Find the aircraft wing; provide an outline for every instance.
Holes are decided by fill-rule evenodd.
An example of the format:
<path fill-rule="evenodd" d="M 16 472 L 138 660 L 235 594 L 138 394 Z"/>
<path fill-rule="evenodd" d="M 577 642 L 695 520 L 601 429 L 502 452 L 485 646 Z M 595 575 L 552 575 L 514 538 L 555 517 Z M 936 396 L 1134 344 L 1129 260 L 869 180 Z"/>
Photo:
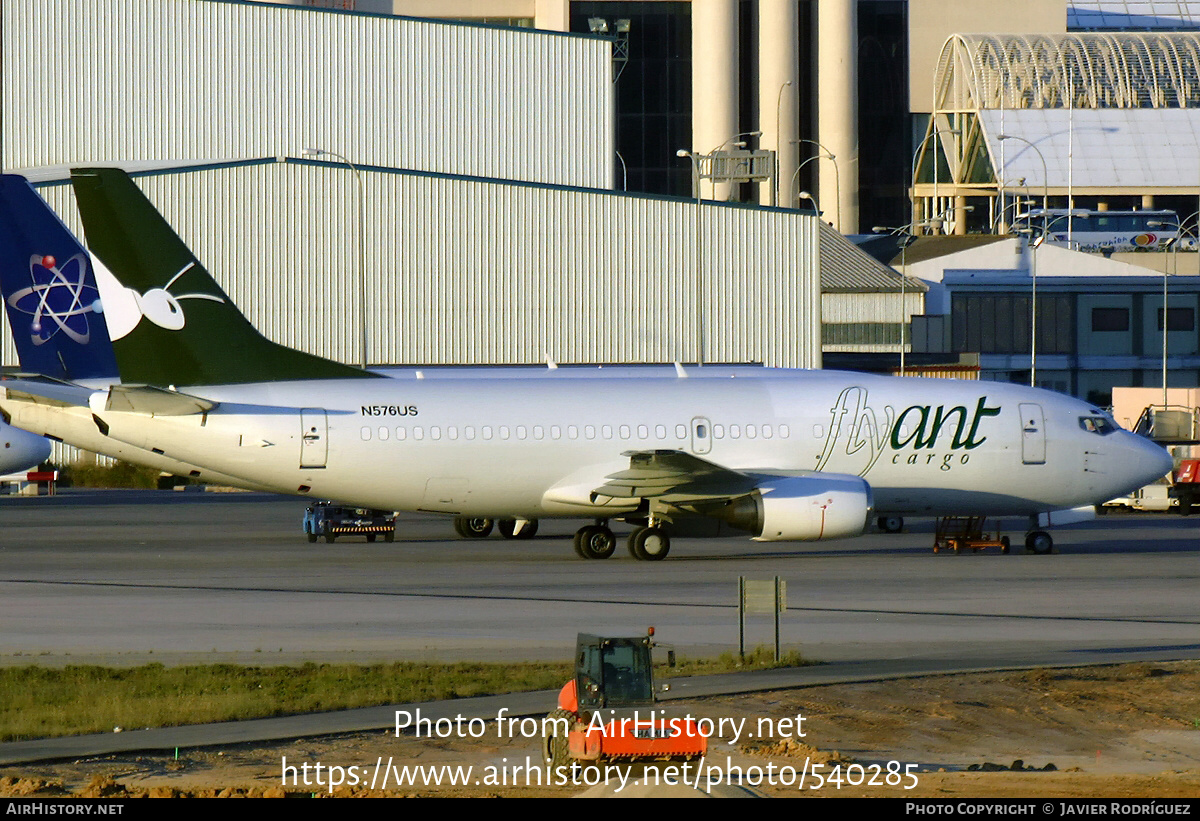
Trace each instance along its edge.
<path fill-rule="evenodd" d="M 605 483 L 591 491 L 593 502 L 603 498 L 614 499 L 654 498 L 671 503 L 724 499 L 745 495 L 756 489 L 758 482 L 750 475 L 721 466 L 685 452 L 674 450 L 625 451 L 630 460 L 629 469 L 607 475 Z"/>

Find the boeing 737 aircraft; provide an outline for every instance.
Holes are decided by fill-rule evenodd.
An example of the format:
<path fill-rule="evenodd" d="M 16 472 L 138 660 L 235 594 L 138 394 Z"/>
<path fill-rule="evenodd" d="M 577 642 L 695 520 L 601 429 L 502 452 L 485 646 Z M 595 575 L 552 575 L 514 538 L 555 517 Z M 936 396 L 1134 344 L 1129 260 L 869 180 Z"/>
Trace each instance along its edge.
<path fill-rule="evenodd" d="M 90 249 L 116 277 L 99 279 L 101 302 L 123 384 L 100 388 L 26 380 L 5 382 L 0 407 L 18 426 L 72 441 L 99 436 L 141 452 L 224 473 L 256 486 L 372 507 L 482 517 L 589 517 L 597 521 L 576 533 L 575 550 L 586 558 L 607 558 L 617 544 L 607 521 L 621 519 L 636 526 L 628 548 L 640 560 L 665 558 L 672 534 L 727 524 L 761 540 L 819 540 L 859 535 L 872 514 L 1029 516 L 1103 502 L 1166 474 L 1172 463 L 1163 448 L 1121 429 L 1102 411 L 1073 398 L 1015 385 L 968 381 L 889 378 L 851 373 L 762 369 L 694 379 L 694 369 L 662 376 L 534 379 L 390 379 L 277 345 L 255 331 L 123 171 L 85 168 L 72 178 Z M 1026 543 L 1039 553 L 1049 549 L 1049 535 L 1035 530 Z M 84 436 L 81 418 L 94 429 Z"/>

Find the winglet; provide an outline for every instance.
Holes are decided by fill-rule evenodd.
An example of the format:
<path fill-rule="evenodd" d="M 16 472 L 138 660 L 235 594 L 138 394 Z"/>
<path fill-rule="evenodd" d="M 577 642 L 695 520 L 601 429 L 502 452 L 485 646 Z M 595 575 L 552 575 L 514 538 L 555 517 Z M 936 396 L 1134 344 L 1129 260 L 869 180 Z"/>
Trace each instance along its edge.
<path fill-rule="evenodd" d="M 123 382 L 157 385 L 195 385 L 339 378 L 380 378 L 376 374 L 286 347 L 264 338 L 242 315 L 193 254 L 124 171 L 110 168 L 72 169 L 72 182 L 89 246 L 100 262 L 116 276 L 112 282 L 100 281 L 101 294 L 114 337 L 113 346 Z"/>

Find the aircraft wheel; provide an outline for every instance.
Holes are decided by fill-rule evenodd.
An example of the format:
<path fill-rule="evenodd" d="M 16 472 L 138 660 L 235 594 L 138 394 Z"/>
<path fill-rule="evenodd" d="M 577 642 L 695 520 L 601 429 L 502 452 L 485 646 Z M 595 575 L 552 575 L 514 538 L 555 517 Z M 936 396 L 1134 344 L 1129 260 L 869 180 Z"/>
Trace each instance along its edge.
<path fill-rule="evenodd" d="M 607 559 L 614 553 L 616 546 L 615 536 L 609 528 L 598 525 L 592 525 L 581 528 L 575 535 L 574 542 L 576 553 L 585 559 Z"/>
<path fill-rule="evenodd" d="M 1042 555 L 1050 554 L 1053 550 L 1053 540 L 1051 535 L 1044 531 L 1033 531 L 1027 535 L 1025 543 L 1027 552 Z"/>
<path fill-rule="evenodd" d="M 1011 549 L 1011 543 L 1009 537 L 1005 536 L 1000 538 L 1001 546 L 1001 554 L 1009 554 Z"/>
<path fill-rule="evenodd" d="M 898 533 L 902 531 L 904 523 L 903 517 L 895 516 L 882 516 L 878 518 L 877 523 L 880 530 L 886 533 Z"/>
<path fill-rule="evenodd" d="M 464 538 L 485 538 L 490 534 L 493 527 L 493 519 L 461 516 L 454 519 L 455 531 Z"/>
<path fill-rule="evenodd" d="M 503 519 L 497 521 L 497 529 L 502 536 L 507 539 L 529 539 L 536 535 L 538 527 L 537 519 L 527 520 L 525 525 L 519 533 L 516 532 L 516 520 L 512 519 Z"/>
<path fill-rule="evenodd" d="M 646 561 L 658 561 L 663 559 L 668 555 L 670 548 L 670 540 L 667 531 L 661 527 L 644 527 L 636 530 L 631 534 L 628 544 L 630 553 L 639 560 Z"/>

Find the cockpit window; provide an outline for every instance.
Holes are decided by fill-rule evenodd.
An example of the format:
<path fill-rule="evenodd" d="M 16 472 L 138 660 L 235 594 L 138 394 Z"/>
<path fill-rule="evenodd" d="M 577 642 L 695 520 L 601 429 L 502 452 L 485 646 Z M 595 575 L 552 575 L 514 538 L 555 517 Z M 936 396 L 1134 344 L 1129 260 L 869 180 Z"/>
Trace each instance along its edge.
<path fill-rule="evenodd" d="M 1081 428 L 1086 431 L 1100 435 L 1107 435 L 1112 433 L 1119 429 L 1115 422 L 1109 417 L 1102 415 L 1095 415 L 1093 416 L 1083 416 L 1079 417 L 1079 423 Z"/>

